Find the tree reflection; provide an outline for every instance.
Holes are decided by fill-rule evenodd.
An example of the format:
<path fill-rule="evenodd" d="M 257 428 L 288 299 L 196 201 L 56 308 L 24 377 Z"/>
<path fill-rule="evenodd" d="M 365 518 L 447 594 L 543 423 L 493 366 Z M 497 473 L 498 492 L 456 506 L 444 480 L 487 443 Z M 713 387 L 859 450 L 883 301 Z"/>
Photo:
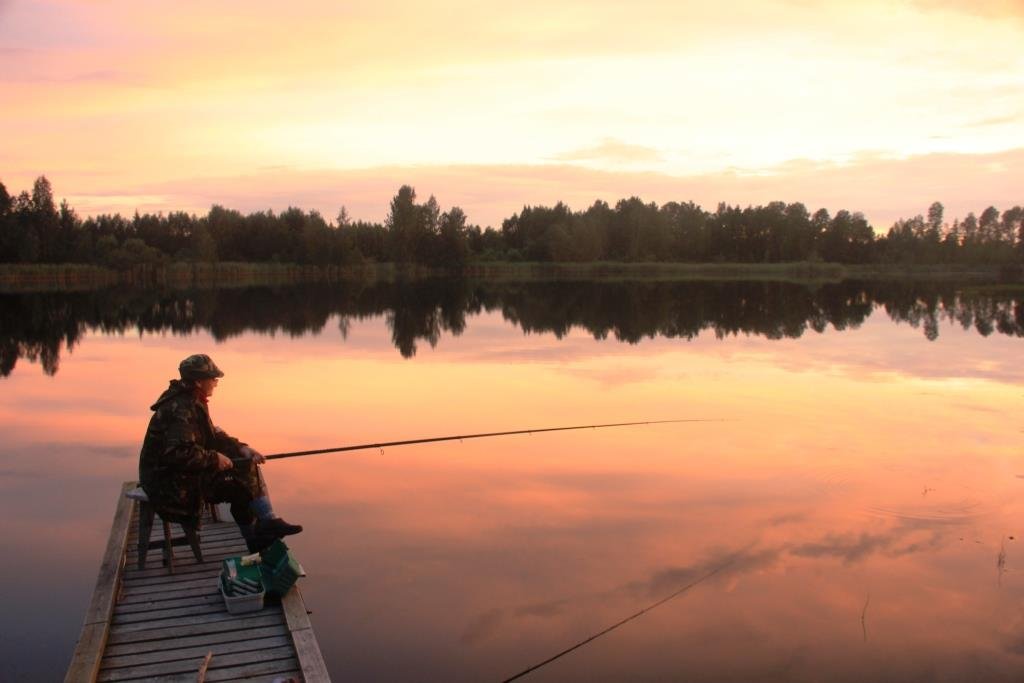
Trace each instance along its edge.
<path fill-rule="evenodd" d="M 473 315 L 496 310 L 525 333 L 552 334 L 559 339 L 579 328 L 600 340 L 612 338 L 630 344 L 657 337 L 691 340 L 708 331 L 718 339 L 741 334 L 777 339 L 797 338 L 810 331 L 855 329 L 879 306 L 891 320 L 921 329 L 927 340 L 937 339 L 944 321 L 987 335 L 1024 336 L 1024 292 L 961 290 L 949 283 L 849 281 L 812 287 L 782 282 L 630 282 L 562 281 L 504 283 L 446 279 L 409 282 L 347 282 L 342 284 L 188 290 L 109 289 L 89 292 L 0 294 L 0 376 L 9 376 L 20 358 L 39 363 L 49 376 L 58 371 L 61 351 L 71 351 L 86 332 L 187 334 L 205 330 L 219 342 L 249 332 L 297 337 L 322 331 L 332 316 L 339 316 L 342 340 L 352 321 L 384 316 L 395 347 L 404 358 L 412 358 L 423 341 L 433 347 L 444 334 L 460 335 Z"/>

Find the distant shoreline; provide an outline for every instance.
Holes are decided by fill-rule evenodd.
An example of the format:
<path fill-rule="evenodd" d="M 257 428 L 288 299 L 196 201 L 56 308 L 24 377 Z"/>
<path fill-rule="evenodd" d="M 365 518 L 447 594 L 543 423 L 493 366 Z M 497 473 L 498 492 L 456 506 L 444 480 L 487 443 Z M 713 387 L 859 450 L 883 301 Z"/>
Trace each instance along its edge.
<path fill-rule="evenodd" d="M 812 262 L 769 263 L 732 263 L 598 262 L 576 263 L 478 261 L 469 264 L 457 273 L 420 266 L 388 263 L 372 263 L 355 266 L 324 266 L 266 263 L 173 263 L 165 265 L 142 265 L 123 271 L 87 264 L 0 264 L 0 291 L 10 292 L 91 290 L 120 285 L 147 287 L 218 287 L 297 284 L 301 283 L 455 277 L 486 280 L 528 281 L 556 279 L 590 279 L 610 281 L 663 280 L 745 280 L 788 281 L 808 284 L 841 281 L 847 279 L 919 279 L 1024 284 L 1021 267 L 990 265 L 943 265 L 847 264 Z"/>

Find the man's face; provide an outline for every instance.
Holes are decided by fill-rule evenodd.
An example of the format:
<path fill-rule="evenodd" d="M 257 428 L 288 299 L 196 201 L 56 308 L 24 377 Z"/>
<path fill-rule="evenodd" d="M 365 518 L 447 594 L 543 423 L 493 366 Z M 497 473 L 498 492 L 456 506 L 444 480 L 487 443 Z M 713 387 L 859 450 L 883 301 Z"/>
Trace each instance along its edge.
<path fill-rule="evenodd" d="M 219 378 L 204 378 L 196 381 L 196 385 L 199 389 L 202 395 L 206 398 L 212 396 L 214 390 L 219 382 Z"/>

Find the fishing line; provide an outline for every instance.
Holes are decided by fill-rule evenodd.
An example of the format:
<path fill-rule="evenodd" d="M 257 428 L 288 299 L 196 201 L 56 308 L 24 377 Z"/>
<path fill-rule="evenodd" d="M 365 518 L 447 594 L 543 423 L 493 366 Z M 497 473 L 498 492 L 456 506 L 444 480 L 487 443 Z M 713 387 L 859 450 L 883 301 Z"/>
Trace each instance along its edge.
<path fill-rule="evenodd" d="M 330 448 L 270 454 L 265 456 L 266 460 L 350 451 L 373 449 L 380 449 L 383 453 L 383 448 L 387 447 L 426 443 L 482 438 L 511 435 L 574 430 L 676 423 L 697 423 L 726 421 L 721 419 L 676 419 L 666 420 L 617 423 L 532 429 L 447 436 L 404 440 L 387 442 L 342 446 Z"/>
<path fill-rule="evenodd" d="M 501 683 L 509 683 L 525 676 L 547 665 L 606 634 L 616 629 L 671 600 L 712 577 L 735 562 L 735 556 L 701 577 L 631 615 L 552 656 L 539 663 L 533 665 L 506 679 Z"/>
<path fill-rule="evenodd" d="M 270 454 L 265 456 L 266 460 L 371 449 L 379 449 L 382 454 L 385 447 L 493 437 L 501 436 L 575 430 L 680 423 L 699 423 L 722 422 L 727 420 L 714 418 L 702 419 L 699 418 L 615 423 L 540 428 L 413 439 L 385 442 L 342 446 L 330 448 Z M 505 683 L 518 679 L 550 663 L 637 618 L 647 612 L 669 601 L 712 577 L 733 562 L 734 558 L 669 595 L 557 654 L 506 679 Z"/>

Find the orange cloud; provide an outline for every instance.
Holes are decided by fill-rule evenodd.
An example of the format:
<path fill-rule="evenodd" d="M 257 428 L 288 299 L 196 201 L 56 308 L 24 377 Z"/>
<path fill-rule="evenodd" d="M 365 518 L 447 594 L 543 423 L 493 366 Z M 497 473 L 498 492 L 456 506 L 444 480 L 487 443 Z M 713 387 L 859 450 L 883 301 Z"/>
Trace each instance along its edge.
<path fill-rule="evenodd" d="M 948 9 L 978 16 L 999 18 L 1008 16 L 1015 17 L 1024 17 L 1024 5 L 1018 0 L 916 0 L 915 4 L 926 9 Z"/>
<path fill-rule="evenodd" d="M 605 139 L 596 145 L 556 155 L 552 159 L 559 161 L 603 161 L 618 164 L 629 164 L 641 162 L 660 162 L 664 158 L 656 149 L 640 145 L 630 144 L 610 137 Z"/>

